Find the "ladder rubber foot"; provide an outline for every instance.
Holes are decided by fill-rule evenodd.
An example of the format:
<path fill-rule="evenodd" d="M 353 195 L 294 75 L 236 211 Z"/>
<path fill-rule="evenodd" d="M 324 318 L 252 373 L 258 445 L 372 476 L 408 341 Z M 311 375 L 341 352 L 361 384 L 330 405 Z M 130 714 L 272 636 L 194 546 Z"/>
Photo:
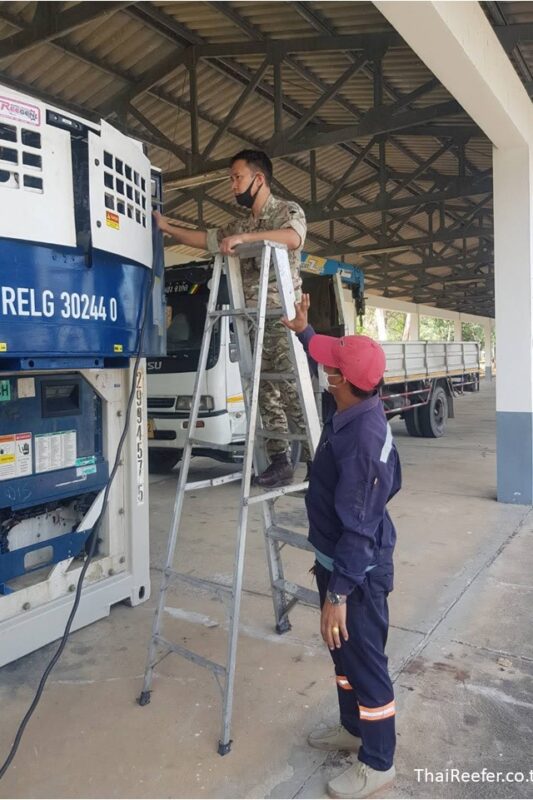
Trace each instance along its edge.
<path fill-rule="evenodd" d="M 144 706 L 149 704 L 151 699 L 151 691 L 142 691 L 138 699 L 138 703 L 140 706 Z"/>
<path fill-rule="evenodd" d="M 277 624 L 276 625 L 276 632 L 280 635 L 286 633 L 292 629 L 292 626 L 288 619 L 286 619 Z"/>
<path fill-rule="evenodd" d="M 221 741 L 219 741 L 218 746 L 218 753 L 221 757 L 227 754 L 231 751 L 232 740 L 229 740 L 229 742 L 225 744 Z"/>

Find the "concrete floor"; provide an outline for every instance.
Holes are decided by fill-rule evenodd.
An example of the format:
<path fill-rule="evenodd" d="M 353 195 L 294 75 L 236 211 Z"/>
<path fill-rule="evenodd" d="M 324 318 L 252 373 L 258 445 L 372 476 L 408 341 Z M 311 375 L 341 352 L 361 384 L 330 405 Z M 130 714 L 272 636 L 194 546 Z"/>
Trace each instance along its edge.
<path fill-rule="evenodd" d="M 329 655 L 319 637 L 317 611 L 300 606 L 292 612 L 293 631 L 279 638 L 274 632 L 259 513 L 252 514 L 247 553 L 231 754 L 221 759 L 216 753 L 220 714 L 219 692 L 210 674 L 171 654 L 158 664 L 151 705 L 141 709 L 137 703 L 176 481 L 176 475 L 151 479 L 153 598 L 139 608 L 115 607 L 109 618 L 73 634 L 25 736 L 18 755 L 0 787 L 0 797 L 117 797 L 240 798 L 325 797 L 325 782 L 349 763 L 346 754 L 324 755 L 305 746 L 306 733 L 322 720 L 337 721 L 336 697 Z M 493 385 L 485 385 L 480 394 L 457 400 L 457 417 L 442 440 L 409 439 L 401 422 L 393 424 L 404 472 L 404 489 L 389 507 L 398 529 L 395 590 L 391 597 L 390 661 L 398 700 L 397 782 L 387 797 L 531 797 L 533 713 L 533 643 L 530 608 L 533 597 L 533 517 L 529 507 L 497 505 L 495 501 L 495 438 Z M 237 487 L 228 485 L 191 497 L 186 508 L 186 526 L 179 552 L 179 568 L 226 584 L 231 578 Z M 214 660 L 224 660 L 225 628 L 223 607 L 208 593 L 199 597 L 182 588 L 169 593 L 166 633 Z M 50 646 L 0 670 L 0 754 L 3 759 L 52 650 Z M 442 783 L 444 770 L 479 771 L 523 771 L 524 783 Z M 310 586 L 310 555 L 297 551 L 287 556 L 288 576 Z M 194 479 L 223 474 L 228 468 L 200 458 L 194 462 Z M 283 513 L 291 524 L 304 524 L 302 500 L 286 499 Z"/>

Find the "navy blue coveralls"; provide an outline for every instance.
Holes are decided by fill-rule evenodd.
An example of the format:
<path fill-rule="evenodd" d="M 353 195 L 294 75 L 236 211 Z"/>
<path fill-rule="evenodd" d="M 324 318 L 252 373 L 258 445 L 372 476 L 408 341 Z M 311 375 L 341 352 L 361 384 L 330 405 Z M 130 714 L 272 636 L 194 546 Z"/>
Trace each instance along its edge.
<path fill-rule="evenodd" d="M 317 552 L 316 577 L 322 606 L 327 590 L 347 596 L 347 628 L 350 640 L 331 652 L 335 667 L 341 722 L 349 732 L 363 740 L 358 759 L 376 770 L 387 770 L 392 766 L 395 746 L 395 707 L 393 690 L 384 653 L 388 631 L 388 595 L 393 587 L 393 553 L 397 533 L 386 509 L 387 503 L 401 487 L 401 471 L 399 458 L 378 393 L 342 412 L 332 408 L 326 420 L 312 466 L 306 501 L 309 520 L 309 540 Z M 298 337 L 306 349 L 315 331 L 309 326 Z"/>

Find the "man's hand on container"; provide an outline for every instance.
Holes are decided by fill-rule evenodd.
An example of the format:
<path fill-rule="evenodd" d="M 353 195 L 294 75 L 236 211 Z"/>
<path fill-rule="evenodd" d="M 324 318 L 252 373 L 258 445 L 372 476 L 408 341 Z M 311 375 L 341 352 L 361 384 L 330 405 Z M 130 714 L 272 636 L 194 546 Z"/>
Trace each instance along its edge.
<path fill-rule="evenodd" d="M 308 325 L 308 312 L 310 305 L 310 294 L 302 294 L 302 298 L 300 302 L 295 302 L 295 317 L 290 320 L 284 316 L 281 320 L 282 322 L 288 329 L 293 331 L 298 334 L 303 332 Z"/>
<path fill-rule="evenodd" d="M 157 210 L 153 210 L 153 219 L 158 229 L 165 233 L 168 233 L 172 235 L 174 229 L 183 227 L 179 220 L 171 219 L 167 217 Z"/>

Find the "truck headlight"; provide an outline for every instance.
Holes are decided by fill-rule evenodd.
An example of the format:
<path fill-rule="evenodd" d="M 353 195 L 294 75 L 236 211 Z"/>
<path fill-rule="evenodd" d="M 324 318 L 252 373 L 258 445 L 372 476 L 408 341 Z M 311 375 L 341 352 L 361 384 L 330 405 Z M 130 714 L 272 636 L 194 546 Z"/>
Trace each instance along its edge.
<path fill-rule="evenodd" d="M 182 411 L 190 411 L 192 404 L 192 396 L 187 396 L 183 395 L 177 397 L 176 409 Z M 214 410 L 214 400 L 212 396 L 206 395 L 201 396 L 199 410 L 202 411 L 210 411 Z"/>

